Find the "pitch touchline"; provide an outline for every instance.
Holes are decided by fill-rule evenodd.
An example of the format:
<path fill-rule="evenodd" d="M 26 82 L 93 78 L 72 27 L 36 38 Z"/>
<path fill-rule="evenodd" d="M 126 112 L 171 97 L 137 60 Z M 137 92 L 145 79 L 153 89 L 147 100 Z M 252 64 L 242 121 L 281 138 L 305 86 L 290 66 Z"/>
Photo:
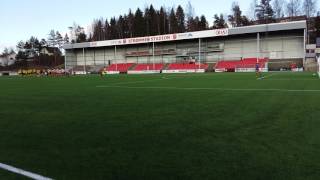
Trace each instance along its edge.
<path fill-rule="evenodd" d="M 168 77 L 165 76 L 161 77 L 161 79 L 157 79 L 145 80 L 138 81 L 126 82 L 113 83 L 109 85 L 120 85 L 131 84 L 135 84 L 149 82 L 160 81 L 164 80 L 168 80 L 177 78 L 179 77 Z"/>
<path fill-rule="evenodd" d="M 177 87 L 149 87 L 143 86 L 139 87 L 121 86 L 95 86 L 98 88 L 115 88 L 134 89 L 159 89 L 178 90 L 208 90 L 227 91 L 271 91 L 290 92 L 320 92 L 320 90 L 312 90 L 294 89 L 241 89 L 223 88 L 191 88 L 185 87 L 187 88 Z"/>
<path fill-rule="evenodd" d="M 18 174 L 28 177 L 32 179 L 39 180 L 53 180 L 53 179 L 46 177 L 44 177 L 44 176 L 33 173 L 17 168 L 16 168 L 12 166 L 1 163 L 0 164 L 0 169 L 2 169 Z"/>

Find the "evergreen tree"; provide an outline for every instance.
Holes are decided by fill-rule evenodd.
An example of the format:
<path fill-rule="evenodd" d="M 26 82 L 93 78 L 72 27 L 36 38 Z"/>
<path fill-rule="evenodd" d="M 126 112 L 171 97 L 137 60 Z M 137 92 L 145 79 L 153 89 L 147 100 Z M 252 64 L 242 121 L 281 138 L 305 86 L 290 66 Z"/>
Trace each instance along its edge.
<path fill-rule="evenodd" d="M 118 37 L 119 39 L 123 39 L 124 37 L 124 19 L 122 15 L 120 15 L 117 22 L 115 23 L 117 23 L 116 27 L 117 25 Z"/>
<path fill-rule="evenodd" d="M 55 30 L 51 30 L 49 33 L 48 40 L 48 45 L 54 47 L 57 45 L 56 38 L 56 34 Z"/>
<path fill-rule="evenodd" d="M 123 26 L 122 24 L 123 28 L 122 26 L 123 30 L 122 29 L 123 32 L 123 38 L 127 38 L 130 37 L 129 27 L 128 16 L 125 14 L 123 18 Z"/>
<path fill-rule="evenodd" d="M 129 10 L 127 23 L 128 27 L 128 37 L 132 38 L 134 34 L 134 29 L 135 17 L 130 8 Z"/>
<path fill-rule="evenodd" d="M 240 7 L 237 2 L 233 2 L 232 5 L 232 15 L 230 15 L 228 16 L 228 20 L 232 26 L 233 27 L 238 27 L 242 26 L 242 12 L 240 8 Z"/>
<path fill-rule="evenodd" d="M 41 39 L 40 43 L 42 47 L 44 47 L 48 46 L 48 44 L 46 40 L 45 39 Z"/>
<path fill-rule="evenodd" d="M 146 32 L 147 33 L 143 35 L 145 36 L 150 36 L 151 24 L 150 26 L 151 22 L 151 19 L 150 14 L 149 7 L 146 7 L 144 11 L 144 15 L 143 19 L 144 17 L 144 21 Z"/>
<path fill-rule="evenodd" d="M 56 40 L 57 47 L 61 49 L 64 43 L 63 37 L 62 36 L 59 31 L 56 31 L 56 37 L 55 42 Z"/>
<path fill-rule="evenodd" d="M 168 23 L 167 14 L 164 7 L 161 7 L 160 9 L 159 16 L 159 20 L 160 34 L 168 34 Z"/>
<path fill-rule="evenodd" d="M 200 21 L 198 26 L 199 28 L 199 30 L 207 30 L 208 28 L 208 23 L 205 16 L 203 14 L 200 18 Z"/>
<path fill-rule="evenodd" d="M 177 28 L 177 33 L 182 33 L 186 31 L 185 24 L 185 16 L 183 8 L 179 5 L 177 8 L 176 12 L 177 26 L 178 30 Z"/>
<path fill-rule="evenodd" d="M 105 21 L 101 18 L 99 19 L 94 21 L 93 26 L 93 32 L 92 37 L 93 41 L 99 41 L 103 40 L 104 32 L 104 26 L 103 21 Z"/>
<path fill-rule="evenodd" d="M 169 33 L 177 33 L 178 31 L 178 21 L 176 17 L 174 9 L 172 7 L 169 17 Z"/>
<path fill-rule="evenodd" d="M 195 27 L 199 25 L 195 22 L 195 18 L 193 17 L 188 17 L 187 21 L 186 25 L 187 23 L 186 28 L 188 32 L 196 31 L 194 30 L 197 28 Z M 198 15 L 197 18 L 199 19 Z"/>
<path fill-rule="evenodd" d="M 110 19 L 110 33 L 111 39 L 118 39 L 119 37 L 118 31 L 117 28 L 117 22 L 115 17 L 114 17 Z"/>
<path fill-rule="evenodd" d="M 138 8 L 135 13 L 134 23 L 133 27 L 134 29 L 133 33 L 135 38 L 136 37 L 141 37 L 146 35 L 146 30 L 145 23 L 142 11 Z"/>
<path fill-rule="evenodd" d="M 84 32 L 80 32 L 78 36 L 77 35 L 77 39 L 76 42 L 79 43 L 86 42 L 87 40 L 87 36 Z"/>
<path fill-rule="evenodd" d="M 69 43 L 69 39 L 68 34 L 65 34 L 65 36 L 63 40 L 64 40 L 64 43 Z M 41 43 L 42 45 L 42 42 Z"/>
<path fill-rule="evenodd" d="M 213 25 L 214 23 L 213 28 L 215 29 L 226 28 L 227 26 L 227 25 L 224 19 L 223 14 L 220 14 L 220 16 L 217 14 L 215 14 L 214 17 L 214 21 Z"/>
<path fill-rule="evenodd" d="M 111 39 L 110 30 L 110 25 L 108 21 L 108 20 L 107 18 L 104 24 L 104 40 L 110 40 Z"/>
<path fill-rule="evenodd" d="M 271 0 L 261 0 L 260 3 L 261 4 L 258 4 L 256 8 L 256 11 L 257 15 L 256 13 L 257 19 L 258 19 L 260 23 L 268 23 L 273 21 L 274 19 L 274 12 L 271 5 L 270 4 Z"/>

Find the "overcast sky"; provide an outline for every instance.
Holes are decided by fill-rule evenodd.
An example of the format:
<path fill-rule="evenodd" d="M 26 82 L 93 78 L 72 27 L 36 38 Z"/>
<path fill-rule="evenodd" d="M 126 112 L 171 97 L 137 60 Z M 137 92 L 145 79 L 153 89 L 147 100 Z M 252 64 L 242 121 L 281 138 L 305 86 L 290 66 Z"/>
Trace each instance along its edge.
<path fill-rule="evenodd" d="M 87 27 L 91 23 L 93 19 L 101 17 L 108 18 L 128 12 L 129 7 L 134 11 L 138 7 L 143 8 L 148 4 L 153 4 L 157 9 L 162 5 L 169 7 L 181 5 L 185 8 L 188 0 L 84 0 L 0 0 L 0 50 L 2 51 L 3 47 L 14 46 L 21 40 L 26 40 L 32 35 L 40 38 L 47 38 L 47 35 L 51 29 L 59 30 L 60 32 L 64 33 L 68 32 L 68 27 L 75 22 L 82 26 Z M 195 9 L 196 15 L 200 15 L 204 14 L 211 25 L 212 23 L 214 13 L 230 13 L 233 0 L 189 0 Z M 246 15 L 253 0 L 238 0 L 240 7 Z"/>

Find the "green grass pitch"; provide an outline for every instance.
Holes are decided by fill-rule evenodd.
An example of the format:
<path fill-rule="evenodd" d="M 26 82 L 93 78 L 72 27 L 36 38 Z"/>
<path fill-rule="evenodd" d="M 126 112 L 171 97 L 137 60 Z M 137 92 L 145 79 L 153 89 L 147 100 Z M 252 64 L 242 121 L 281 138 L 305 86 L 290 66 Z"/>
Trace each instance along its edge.
<path fill-rule="evenodd" d="M 179 179 L 183 180 L 224 179 L 267 179 L 320 179 L 320 80 L 310 73 L 267 73 L 265 79 L 257 80 L 254 73 L 213 73 L 207 74 L 152 75 L 123 75 L 102 77 L 97 76 L 48 78 L 44 77 L 0 77 L 0 162 L 58 180 L 81 179 L 120 179 L 143 179 L 162 180 Z M 0 179 L 22 179 L 25 178 L 0 169 Z"/>

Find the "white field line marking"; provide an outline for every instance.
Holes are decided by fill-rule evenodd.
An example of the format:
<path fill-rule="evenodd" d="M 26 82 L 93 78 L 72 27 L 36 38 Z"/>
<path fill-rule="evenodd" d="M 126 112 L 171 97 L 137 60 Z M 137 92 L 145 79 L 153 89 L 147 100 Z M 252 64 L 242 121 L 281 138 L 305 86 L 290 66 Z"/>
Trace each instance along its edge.
<path fill-rule="evenodd" d="M 264 76 L 264 79 L 269 78 L 273 76 L 278 75 L 274 73 L 266 76 Z"/>
<path fill-rule="evenodd" d="M 266 79 L 264 80 L 273 81 L 319 81 L 319 79 L 296 79 L 282 78 L 279 78 L 275 79 Z"/>
<path fill-rule="evenodd" d="M 168 77 L 161 77 L 161 79 L 146 80 L 137 81 L 129 82 L 124 82 L 114 83 L 111 85 L 116 85 L 131 84 L 135 84 L 149 82 L 160 81 L 172 79 L 176 78 L 178 77 L 170 77 L 172 78 Z"/>
<path fill-rule="evenodd" d="M 0 164 L 0 169 L 2 169 L 18 174 L 28 177 L 32 179 L 39 180 L 53 180 L 53 179 L 46 177 L 33 173 L 17 168 L 16 168 L 12 166 L 1 163 Z"/>
<path fill-rule="evenodd" d="M 241 89 L 223 88 L 193 88 L 185 87 L 187 88 L 179 87 L 144 87 L 146 86 L 139 87 L 121 86 L 95 86 L 98 88 L 114 88 L 133 89 L 158 89 L 177 90 L 207 90 L 226 91 L 269 91 L 288 92 L 320 92 L 320 90 L 314 89 L 315 90 L 299 89 L 246 89 L 248 88 Z"/>

